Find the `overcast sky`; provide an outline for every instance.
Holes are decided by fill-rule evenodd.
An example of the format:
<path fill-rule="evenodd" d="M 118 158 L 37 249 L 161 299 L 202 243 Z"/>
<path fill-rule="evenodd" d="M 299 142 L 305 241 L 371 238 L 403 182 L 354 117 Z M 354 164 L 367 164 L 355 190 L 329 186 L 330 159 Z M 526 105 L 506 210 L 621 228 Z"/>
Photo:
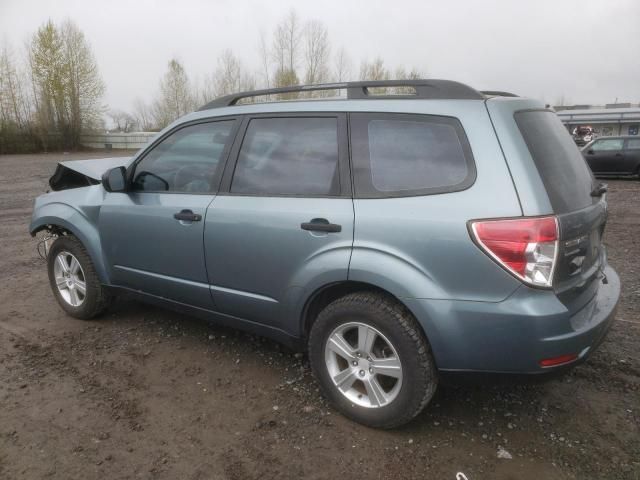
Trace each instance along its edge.
<path fill-rule="evenodd" d="M 564 95 L 565 102 L 582 103 L 640 102 L 640 0 L 464 0 L 435 1 L 375 0 L 256 1 L 234 0 L 203 1 L 191 0 L 158 1 L 146 0 L 0 0 L 0 42 L 9 42 L 18 52 L 34 31 L 49 18 L 59 21 L 69 17 L 83 30 L 92 47 L 107 88 L 104 102 L 114 109 L 130 110 L 134 99 L 152 100 L 169 59 L 175 57 L 181 60 L 191 78 L 200 79 L 215 69 L 217 56 L 226 48 L 231 48 L 248 67 L 259 69 L 258 45 L 261 31 L 270 36 L 277 22 L 294 6 L 301 20 L 319 19 L 327 25 L 333 51 L 344 46 L 354 61 L 354 75 L 358 74 L 360 60 L 382 57 L 388 67 L 416 66 L 429 77 L 459 80 L 476 88 L 504 90 L 554 103 Z"/>

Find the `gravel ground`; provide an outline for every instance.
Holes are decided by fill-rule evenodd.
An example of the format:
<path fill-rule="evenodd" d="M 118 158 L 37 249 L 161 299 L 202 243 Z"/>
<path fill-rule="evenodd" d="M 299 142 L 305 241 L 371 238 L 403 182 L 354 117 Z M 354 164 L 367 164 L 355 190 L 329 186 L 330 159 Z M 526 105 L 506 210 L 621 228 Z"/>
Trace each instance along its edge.
<path fill-rule="evenodd" d="M 57 161 L 105 154 L 0 155 L 0 348 L 0 479 L 113 479 L 136 478 L 169 479 L 266 479 L 333 478 L 346 474 L 348 478 L 453 479 L 460 470 L 470 479 L 640 479 L 640 216 L 640 181 L 610 180 L 610 217 L 605 238 L 611 262 L 622 278 L 623 292 L 617 321 L 600 349 L 585 363 L 564 376 L 544 383 L 509 385 L 443 386 L 425 412 L 405 428 L 393 431 L 375 431 L 347 421 L 326 405 L 313 381 L 306 358 L 265 339 L 225 329 L 131 301 L 120 301 L 97 321 L 83 322 L 67 317 L 56 304 L 49 289 L 44 266 L 27 231 L 34 196 L 44 191 Z"/>

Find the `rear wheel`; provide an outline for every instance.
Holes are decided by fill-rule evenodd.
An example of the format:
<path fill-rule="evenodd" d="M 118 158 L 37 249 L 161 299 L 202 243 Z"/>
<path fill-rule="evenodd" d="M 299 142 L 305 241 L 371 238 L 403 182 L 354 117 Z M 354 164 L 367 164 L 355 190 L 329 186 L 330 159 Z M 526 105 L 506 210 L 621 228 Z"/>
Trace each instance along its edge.
<path fill-rule="evenodd" d="M 309 341 L 309 355 L 312 368 L 325 394 L 336 408 L 348 417 L 358 422 L 372 427 L 391 428 L 404 424 L 416 416 L 427 404 L 435 392 L 437 384 L 437 374 L 430 348 L 415 319 L 404 307 L 386 296 L 369 292 L 360 292 L 345 296 L 328 305 L 319 315 L 311 330 Z"/>
<path fill-rule="evenodd" d="M 110 299 L 100 282 L 90 258 L 84 247 L 76 237 L 69 235 L 65 235 L 56 239 L 52 245 L 47 257 L 48 273 L 51 288 L 60 306 L 71 316 L 81 319 L 90 319 L 101 313 L 108 305 Z"/>

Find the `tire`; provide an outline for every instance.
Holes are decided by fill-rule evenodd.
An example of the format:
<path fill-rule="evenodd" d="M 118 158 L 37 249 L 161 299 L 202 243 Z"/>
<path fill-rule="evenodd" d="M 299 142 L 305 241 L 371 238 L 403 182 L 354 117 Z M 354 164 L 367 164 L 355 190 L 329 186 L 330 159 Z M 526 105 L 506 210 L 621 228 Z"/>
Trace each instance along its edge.
<path fill-rule="evenodd" d="M 309 359 L 314 374 L 323 392 L 334 407 L 350 419 L 367 426 L 387 429 L 397 427 L 410 421 L 423 410 L 435 393 L 438 381 L 437 371 L 430 347 L 417 322 L 408 310 L 392 298 L 374 292 L 356 292 L 337 299 L 321 311 L 313 325 L 309 337 Z M 387 365 L 385 372 L 391 372 L 391 376 L 381 373 L 383 365 Z M 341 382 L 342 390 L 336 385 Z M 347 340 L 346 346 L 340 340 Z"/>
<path fill-rule="evenodd" d="M 50 286 L 55 297 L 62 309 L 72 317 L 85 320 L 92 319 L 104 311 L 109 304 L 111 299 L 102 286 L 97 275 L 92 262 L 85 248 L 77 238 L 71 235 L 65 235 L 57 238 L 53 243 L 47 257 L 47 267 Z M 84 284 L 84 293 L 81 291 Z M 58 283 L 62 284 L 60 289 Z"/>

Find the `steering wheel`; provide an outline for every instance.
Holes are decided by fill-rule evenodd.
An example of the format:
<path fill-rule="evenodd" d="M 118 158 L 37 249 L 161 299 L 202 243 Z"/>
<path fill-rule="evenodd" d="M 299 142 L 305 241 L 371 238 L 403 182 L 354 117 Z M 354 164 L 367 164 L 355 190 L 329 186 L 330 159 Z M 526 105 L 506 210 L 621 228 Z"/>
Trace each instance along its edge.
<path fill-rule="evenodd" d="M 208 192 L 210 189 L 209 177 L 211 173 L 209 169 L 205 166 L 196 164 L 194 165 L 189 165 L 179 168 L 175 175 L 175 188 L 180 191 L 201 193 Z"/>

